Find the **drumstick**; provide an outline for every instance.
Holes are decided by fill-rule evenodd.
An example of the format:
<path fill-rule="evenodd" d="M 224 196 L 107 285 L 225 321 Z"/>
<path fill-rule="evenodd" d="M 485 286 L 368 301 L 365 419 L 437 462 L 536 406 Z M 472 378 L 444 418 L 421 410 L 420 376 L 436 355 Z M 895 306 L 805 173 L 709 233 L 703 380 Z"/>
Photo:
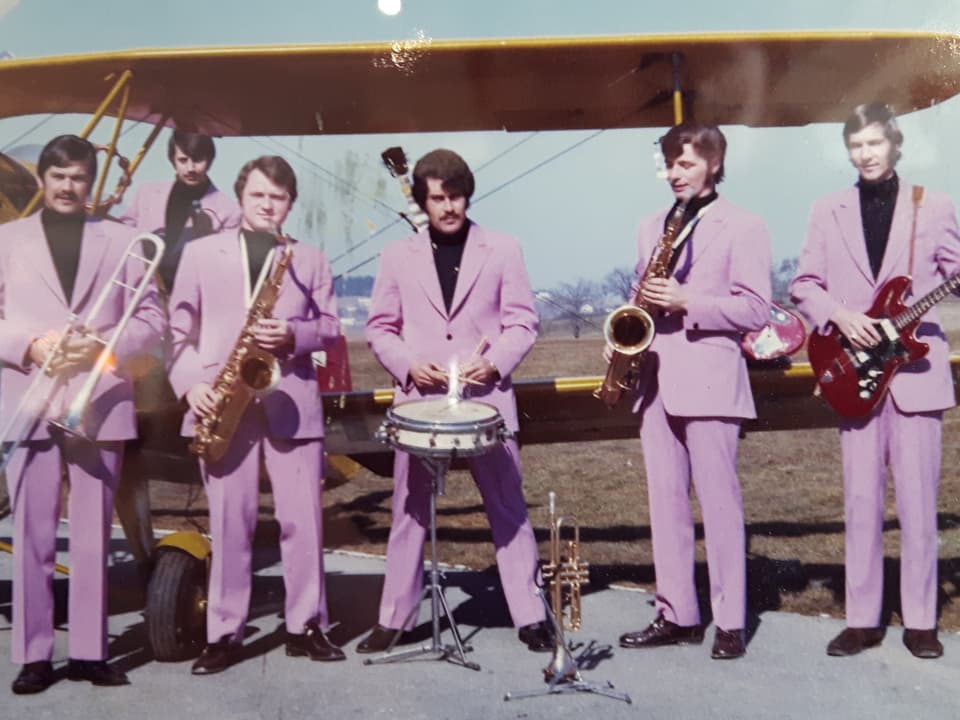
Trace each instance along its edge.
<path fill-rule="evenodd" d="M 471 357 L 483 356 L 482 354 L 489 346 L 489 342 L 486 336 L 483 336 L 478 344 Z"/>
<path fill-rule="evenodd" d="M 460 383 L 475 385 L 480 386 L 484 385 L 484 383 L 458 374 L 457 379 Z M 442 374 L 449 380 L 450 376 L 449 372 L 443 372 Z"/>

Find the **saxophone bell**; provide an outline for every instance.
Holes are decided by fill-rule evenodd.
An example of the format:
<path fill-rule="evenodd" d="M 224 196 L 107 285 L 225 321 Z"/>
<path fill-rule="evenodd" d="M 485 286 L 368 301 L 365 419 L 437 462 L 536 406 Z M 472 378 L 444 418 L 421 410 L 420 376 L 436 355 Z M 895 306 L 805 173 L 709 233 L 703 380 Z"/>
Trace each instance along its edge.
<path fill-rule="evenodd" d="M 615 351 L 625 355 L 636 355 L 646 350 L 650 345 L 655 335 L 654 319 L 646 309 L 630 304 L 623 304 L 608 314 L 604 322 L 603 333 L 606 342 Z"/>

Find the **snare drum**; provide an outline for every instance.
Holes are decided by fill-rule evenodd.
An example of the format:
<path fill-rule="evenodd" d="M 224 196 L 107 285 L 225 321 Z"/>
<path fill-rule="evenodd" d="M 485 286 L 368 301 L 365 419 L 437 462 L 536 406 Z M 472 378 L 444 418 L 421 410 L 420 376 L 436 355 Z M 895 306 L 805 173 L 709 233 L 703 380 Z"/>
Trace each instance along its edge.
<path fill-rule="evenodd" d="M 377 433 L 378 437 L 396 448 L 418 456 L 433 457 L 465 457 L 483 454 L 505 438 L 508 434 L 503 420 L 496 408 L 486 403 L 464 399 L 452 403 L 445 397 L 403 402 L 387 410 L 386 419 Z"/>

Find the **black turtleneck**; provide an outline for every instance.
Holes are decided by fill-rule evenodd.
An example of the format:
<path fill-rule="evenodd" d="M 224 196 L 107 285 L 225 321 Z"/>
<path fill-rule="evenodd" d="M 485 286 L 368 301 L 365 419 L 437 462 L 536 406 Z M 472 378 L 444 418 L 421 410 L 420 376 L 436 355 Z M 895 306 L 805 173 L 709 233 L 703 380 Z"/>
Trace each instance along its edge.
<path fill-rule="evenodd" d="M 858 183 L 862 223 L 866 244 L 867 253 L 874 278 L 878 277 L 887 245 L 899 187 L 899 177 L 895 174 L 886 180 L 870 182 L 861 179 Z"/>
<path fill-rule="evenodd" d="M 44 208 L 41 212 L 41 222 L 55 268 L 68 304 L 72 306 L 72 298 L 79 262 L 85 217 L 83 213 L 66 215 Z"/>
<path fill-rule="evenodd" d="M 246 243 L 249 273 L 249 286 L 248 291 L 252 292 L 262 270 L 267 257 L 270 251 L 277 243 L 277 237 L 274 233 L 243 229 L 242 232 Z"/>
<path fill-rule="evenodd" d="M 179 262 L 183 249 L 183 232 L 188 219 L 193 215 L 196 226 L 198 216 L 206 217 L 199 206 L 201 198 L 208 192 L 210 184 L 209 179 L 198 186 L 187 186 L 179 180 L 175 181 L 168 198 L 165 217 L 164 234 L 166 245 L 164 255 L 159 266 L 158 273 L 164 287 L 171 291 Z M 197 227 L 193 237 L 209 234 L 213 227 L 204 228 Z"/>
<path fill-rule="evenodd" d="M 681 230 L 689 224 L 697 215 L 702 209 L 717 199 L 718 194 L 714 188 L 708 195 L 695 197 L 691 199 L 685 208 L 680 226 Z M 669 268 L 672 273 L 677 264 L 683 251 L 674 253 L 671 258 Z M 664 221 L 664 233 L 666 231 L 669 220 L 680 201 L 678 200 L 673 204 Z M 685 241 L 685 245 L 692 248 L 692 237 L 694 228 L 692 228 Z M 688 250 L 687 258 L 692 257 Z"/>
<path fill-rule="evenodd" d="M 431 225 L 429 231 L 435 264 L 446 309 L 449 313 L 452 303 L 461 262 L 471 222 L 468 218 L 459 230 L 452 234 L 444 234 L 437 230 Z"/>

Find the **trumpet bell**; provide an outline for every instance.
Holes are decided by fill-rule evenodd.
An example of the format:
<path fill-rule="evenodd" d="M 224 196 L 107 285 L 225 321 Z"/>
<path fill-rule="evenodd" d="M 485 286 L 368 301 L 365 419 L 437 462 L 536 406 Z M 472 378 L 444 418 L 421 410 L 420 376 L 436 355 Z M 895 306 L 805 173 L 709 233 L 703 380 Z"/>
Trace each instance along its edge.
<path fill-rule="evenodd" d="M 655 335 L 654 321 L 649 312 L 642 308 L 631 304 L 624 304 L 609 313 L 604 322 L 603 333 L 606 341 L 615 351 L 625 355 L 635 355 L 647 350 Z"/>

